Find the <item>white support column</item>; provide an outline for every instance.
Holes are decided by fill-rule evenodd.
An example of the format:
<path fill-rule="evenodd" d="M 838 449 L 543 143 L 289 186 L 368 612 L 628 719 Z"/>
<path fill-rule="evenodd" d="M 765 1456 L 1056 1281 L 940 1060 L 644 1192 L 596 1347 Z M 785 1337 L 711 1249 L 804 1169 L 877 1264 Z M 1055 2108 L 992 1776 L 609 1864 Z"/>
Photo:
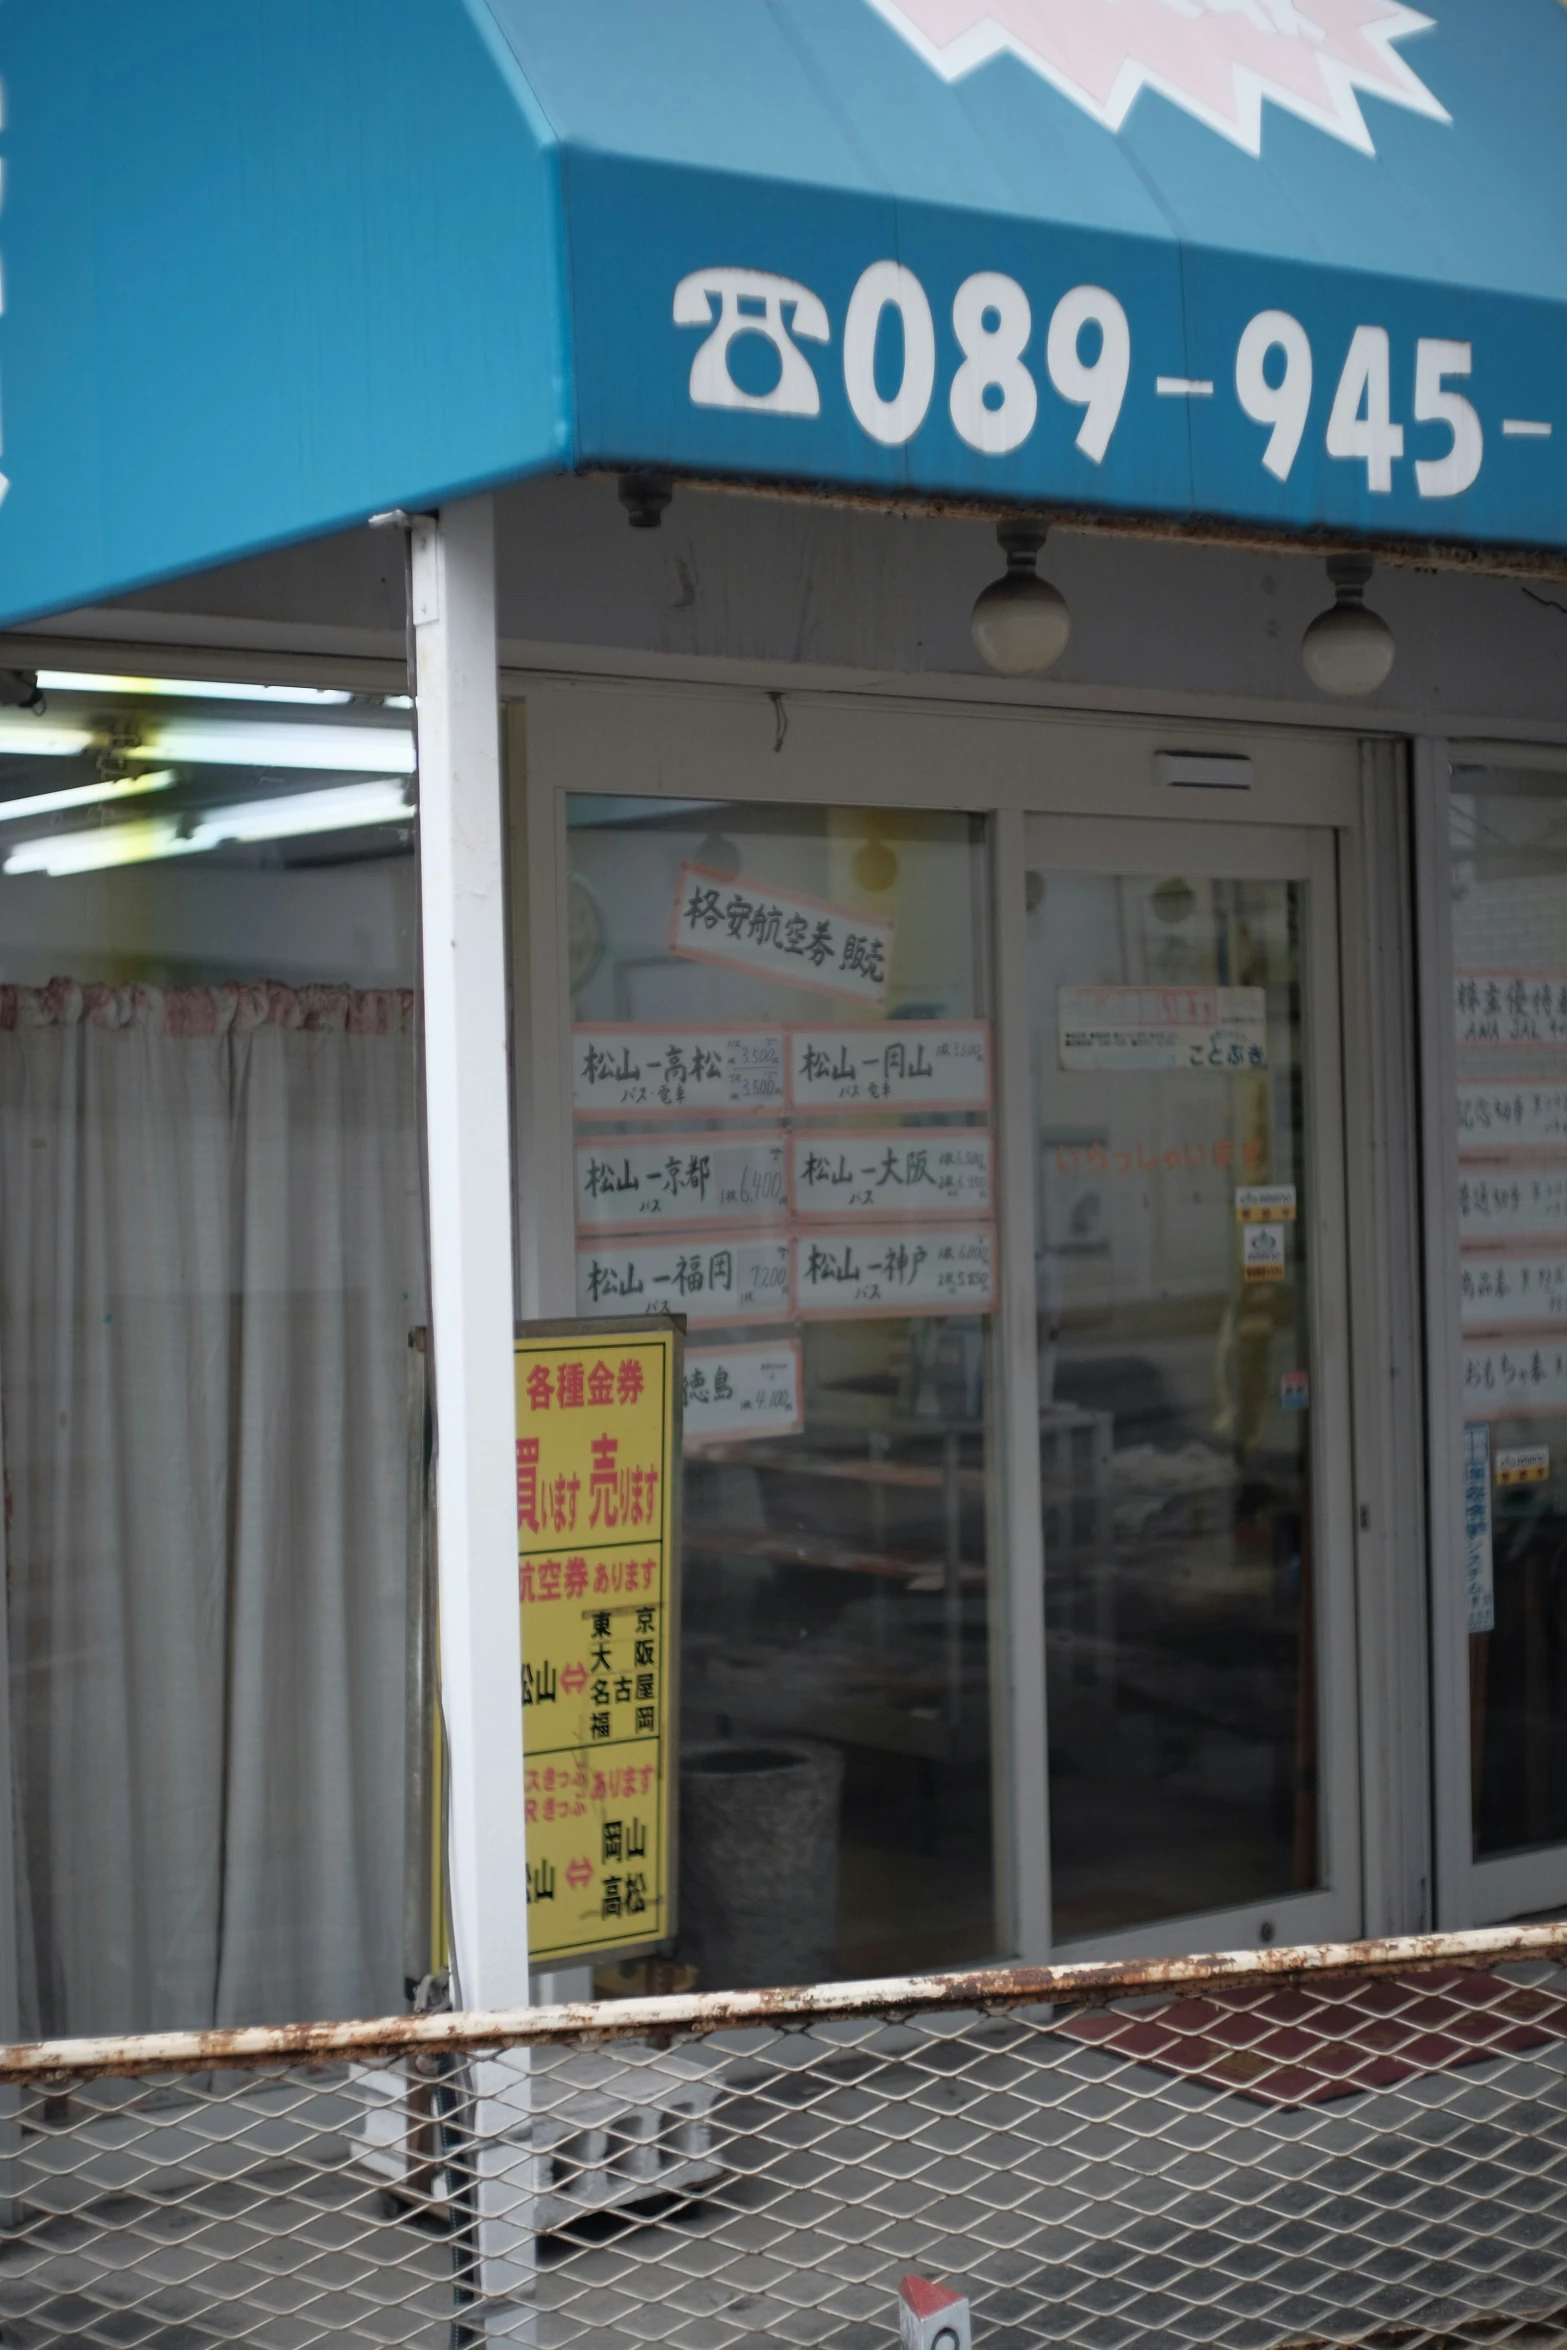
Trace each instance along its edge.
<path fill-rule="evenodd" d="M 480 497 L 412 523 L 411 597 L 417 660 L 426 1111 L 431 1252 L 431 1315 L 437 1421 L 436 1502 L 441 1694 L 449 1761 L 447 1812 L 454 2004 L 480 2010 L 529 2003 L 514 1465 L 513 1280 L 502 811 L 492 503 Z M 460 2316 L 474 2339 L 532 2341 L 535 2256 L 529 2062 L 525 2052 L 472 2062 L 462 2103 L 457 2161 L 470 2182 L 463 2227 L 468 2245 L 467 2293 Z"/>
<path fill-rule="evenodd" d="M 514 1484 L 513 1293 L 503 871 L 493 516 L 490 499 L 478 497 L 413 522 L 412 599 L 417 651 L 425 1050 L 431 1250 L 431 1311 L 438 1420 L 437 1511 L 441 1684 L 449 1750 L 449 1847 L 456 1995 L 467 2009 L 525 2005 L 529 1998 Z"/>

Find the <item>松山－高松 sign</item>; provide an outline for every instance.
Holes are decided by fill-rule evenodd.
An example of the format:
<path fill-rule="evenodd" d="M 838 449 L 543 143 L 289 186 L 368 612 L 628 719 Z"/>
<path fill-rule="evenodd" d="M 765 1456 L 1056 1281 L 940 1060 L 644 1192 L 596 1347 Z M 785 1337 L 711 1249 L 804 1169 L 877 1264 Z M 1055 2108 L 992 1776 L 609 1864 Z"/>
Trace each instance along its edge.
<path fill-rule="evenodd" d="M 672 1316 L 654 1316 L 630 1328 L 578 1323 L 533 1324 L 515 1344 L 516 1469 L 529 1953 L 535 1965 L 635 1949 L 663 1940 L 675 1930 L 673 1823 L 683 1325 Z"/>

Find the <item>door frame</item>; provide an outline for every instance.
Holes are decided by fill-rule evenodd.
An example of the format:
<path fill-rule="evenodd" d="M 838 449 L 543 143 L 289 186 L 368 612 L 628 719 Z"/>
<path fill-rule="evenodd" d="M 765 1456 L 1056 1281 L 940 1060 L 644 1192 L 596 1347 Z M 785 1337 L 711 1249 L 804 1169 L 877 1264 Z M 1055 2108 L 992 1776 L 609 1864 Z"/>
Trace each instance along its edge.
<path fill-rule="evenodd" d="M 1250 831 L 1269 825 L 1319 834 L 1321 931 L 1315 966 L 1332 976 L 1339 1170 L 1331 1194 L 1346 1205 L 1337 1245 L 1359 1264 L 1381 1260 L 1382 1210 L 1355 1171 L 1371 1162 L 1379 1107 L 1372 1047 L 1385 1010 L 1340 1024 L 1336 1005 L 1366 964 L 1373 860 L 1361 839 L 1367 788 L 1361 743 L 1339 730 L 1010 707 L 907 695 L 716 684 L 706 680 L 502 672 L 510 818 L 514 1097 L 520 1310 L 531 1316 L 574 1312 L 565 890 L 567 793 L 943 808 L 985 816 L 991 845 L 1002 1275 L 996 1339 L 1005 1375 L 1002 1435 L 1037 1420 L 1033 1266 L 1032 1085 L 1026 999 L 1016 982 L 1026 967 L 1024 820 L 1032 813 Z M 1135 1931 L 1100 1947 L 1158 1956 L 1225 1933 L 1253 1943 L 1265 1912 L 1279 1941 L 1332 1913 L 1350 1931 L 1368 1913 L 1387 1931 L 1423 1925 L 1398 1886 L 1362 1882 L 1360 1859 L 1418 1845 L 1424 1766 L 1376 1770 L 1354 1715 L 1388 1678 L 1387 1642 L 1410 1635 L 1379 1599 L 1385 1567 L 1375 1536 L 1400 1503 L 1391 1465 L 1371 1444 L 1351 1452 L 1347 1392 L 1375 1389 L 1389 1353 L 1385 1316 L 1358 1292 L 1341 1354 L 1348 1372 L 1334 1405 L 1346 1433 L 1334 1439 L 1353 1497 L 1344 1538 L 1354 1547 L 1333 1625 L 1335 1668 L 1321 1678 L 1347 1694 L 1333 1719 L 1360 1795 L 1331 1831 L 1336 1890 Z M 991 1635 L 997 1719 L 997 1894 L 1003 1957 L 1050 1959 L 1048 1820 L 1025 1791 L 1045 1788 L 1042 1539 L 1037 1449 L 1014 1439 L 1001 1444 L 996 1502 L 1006 1549 L 1009 1622 Z M 1158 775 L 1161 750 L 1251 759 L 1251 788 L 1172 790 Z M 1369 1210 L 1378 1214 L 1375 1232 L 1356 1229 Z"/>

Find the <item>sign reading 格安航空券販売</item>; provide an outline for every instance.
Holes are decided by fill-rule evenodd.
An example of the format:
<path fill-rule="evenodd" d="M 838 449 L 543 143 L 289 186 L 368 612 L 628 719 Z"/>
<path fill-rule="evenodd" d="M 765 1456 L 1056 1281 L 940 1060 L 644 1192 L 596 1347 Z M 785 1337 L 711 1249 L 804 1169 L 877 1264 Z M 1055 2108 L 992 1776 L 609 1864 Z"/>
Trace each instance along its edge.
<path fill-rule="evenodd" d="M 554 1323 L 529 1326 L 515 1341 L 516 1474 L 529 1952 L 534 1965 L 634 1949 L 674 1932 L 673 1803 L 683 1328 L 667 1315 L 628 1328 Z"/>

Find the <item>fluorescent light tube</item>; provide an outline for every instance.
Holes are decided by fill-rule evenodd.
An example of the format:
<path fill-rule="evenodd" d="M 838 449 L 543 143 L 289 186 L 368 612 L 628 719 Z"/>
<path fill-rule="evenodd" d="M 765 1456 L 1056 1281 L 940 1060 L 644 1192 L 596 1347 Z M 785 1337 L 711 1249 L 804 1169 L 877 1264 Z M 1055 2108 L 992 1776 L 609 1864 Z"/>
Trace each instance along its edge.
<path fill-rule="evenodd" d="M 0 824 L 168 789 L 177 780 L 173 771 L 165 769 L 134 776 L 109 779 L 53 791 L 0 800 Z"/>
<path fill-rule="evenodd" d="M 0 755 L 75 756 L 92 749 L 94 741 L 93 733 L 84 726 L 15 708 L 0 709 Z"/>
<path fill-rule="evenodd" d="M 140 746 L 127 749 L 125 756 L 165 763 L 321 770 L 329 772 L 412 773 L 415 762 L 412 732 L 401 728 L 275 724 L 174 719 L 148 728 Z"/>
<path fill-rule="evenodd" d="M 179 820 L 171 817 L 52 834 L 17 843 L 3 861 L 6 875 L 39 874 L 60 876 L 201 853 L 228 843 L 247 844 L 391 824 L 409 824 L 415 819 L 402 782 L 391 777 L 206 810 L 182 833 Z"/>
<path fill-rule="evenodd" d="M 354 698 L 347 690 L 214 681 L 157 679 L 42 670 L 37 673 L 39 687 L 47 691 L 136 694 L 187 698 L 269 702 L 299 705 L 345 705 Z"/>
<path fill-rule="evenodd" d="M 414 813 L 407 800 L 405 787 L 394 779 L 351 785 L 314 792 L 296 793 L 207 811 L 195 826 L 192 837 L 198 846 L 206 849 L 227 842 L 250 843 L 360 827 L 412 822 Z"/>
<path fill-rule="evenodd" d="M 6 875 L 39 874 L 64 876 L 191 853 L 196 843 L 180 838 L 175 818 L 162 818 L 121 825 L 64 832 L 19 843 L 7 854 L 3 869 Z"/>

